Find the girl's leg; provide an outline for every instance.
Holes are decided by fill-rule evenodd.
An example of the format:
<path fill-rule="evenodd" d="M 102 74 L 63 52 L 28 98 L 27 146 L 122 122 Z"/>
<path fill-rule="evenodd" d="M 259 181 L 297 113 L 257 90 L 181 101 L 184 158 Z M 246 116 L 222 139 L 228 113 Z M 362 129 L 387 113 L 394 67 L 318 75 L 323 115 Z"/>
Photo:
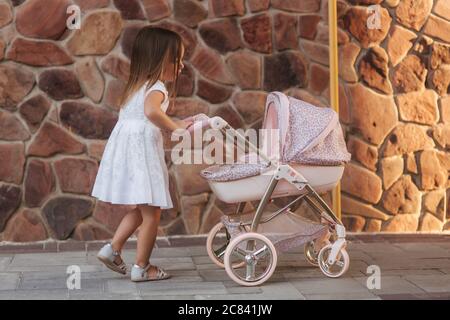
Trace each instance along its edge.
<path fill-rule="evenodd" d="M 140 211 L 138 207 L 137 207 L 126 214 L 122 220 L 119 225 L 115 233 L 111 243 L 113 250 L 117 251 L 121 251 L 122 248 L 127 240 L 136 230 L 140 226 L 142 222 L 142 217 Z"/>
<path fill-rule="evenodd" d="M 159 207 L 155 207 L 146 205 L 140 205 L 139 208 L 142 218 L 142 222 L 138 236 L 137 249 L 136 264 L 143 268 L 148 264 L 155 242 L 161 214 L 161 210 Z"/>

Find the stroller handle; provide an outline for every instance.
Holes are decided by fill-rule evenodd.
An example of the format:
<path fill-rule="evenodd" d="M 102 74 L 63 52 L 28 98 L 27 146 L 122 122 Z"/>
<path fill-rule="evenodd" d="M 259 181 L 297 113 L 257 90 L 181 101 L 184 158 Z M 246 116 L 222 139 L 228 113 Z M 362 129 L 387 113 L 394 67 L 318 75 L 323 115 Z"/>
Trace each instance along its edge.
<path fill-rule="evenodd" d="M 248 139 L 239 132 L 230 126 L 227 121 L 222 118 L 217 116 L 210 118 L 204 114 L 199 114 L 189 118 L 194 120 L 195 123 L 188 128 L 188 132 L 193 132 L 201 129 L 208 126 L 214 130 L 220 131 L 226 136 L 230 136 L 231 141 L 235 141 L 235 138 L 237 138 L 238 142 L 235 146 L 245 152 L 247 147 L 250 151 L 256 153 L 258 156 L 272 165 L 276 165 L 278 163 L 277 159 L 271 159 L 261 150 L 256 146 L 251 143 Z"/>
<path fill-rule="evenodd" d="M 256 146 L 251 143 L 248 139 L 229 125 L 223 118 L 217 116 L 209 119 L 209 124 L 212 129 L 223 131 L 223 129 L 227 129 L 224 134 L 231 137 L 234 142 L 235 136 L 240 143 L 237 143 L 237 147 L 245 152 L 247 147 L 248 147 L 250 151 L 256 153 L 258 156 L 272 165 L 277 163 L 276 159 L 271 159 L 266 155 Z"/>
<path fill-rule="evenodd" d="M 218 116 L 214 117 L 209 119 L 209 124 L 211 128 L 216 130 L 220 130 L 224 128 L 228 125 L 227 121 L 226 121 L 222 118 Z"/>

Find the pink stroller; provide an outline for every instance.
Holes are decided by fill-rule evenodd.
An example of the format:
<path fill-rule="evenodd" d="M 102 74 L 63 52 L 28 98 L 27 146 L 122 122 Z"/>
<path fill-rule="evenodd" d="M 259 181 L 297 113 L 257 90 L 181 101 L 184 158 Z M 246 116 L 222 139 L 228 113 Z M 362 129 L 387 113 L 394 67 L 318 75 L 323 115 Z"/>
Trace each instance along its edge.
<path fill-rule="evenodd" d="M 343 135 L 336 112 L 329 108 L 319 108 L 300 100 L 289 97 L 280 92 L 273 92 L 267 97 L 263 129 L 278 130 L 279 136 L 271 135 L 261 143 L 267 148 L 263 151 L 259 149 L 240 133 L 229 126 L 227 122 L 218 117 L 206 120 L 210 127 L 237 140 L 237 147 L 251 152 L 241 158 L 241 162 L 230 164 L 214 165 L 202 171 L 201 175 L 206 179 L 217 198 L 227 203 L 237 203 L 237 208 L 234 214 L 222 217 L 222 221 L 210 231 L 207 241 L 208 254 L 214 263 L 225 269 L 230 278 L 239 284 L 246 286 L 254 286 L 262 284 L 272 276 L 277 264 L 277 251 L 285 251 L 304 244 L 306 260 L 330 277 L 339 277 L 345 273 L 349 266 L 349 257 L 346 251 L 345 228 L 326 203 L 319 195 L 332 189 L 342 177 L 345 163 L 349 161 L 351 156 L 347 151 Z M 292 209 L 299 205 L 304 199 L 317 215 L 319 221 L 309 220 L 294 213 Z M 272 199 L 290 196 L 288 203 L 274 212 L 264 212 Z M 259 201 L 256 211 L 249 221 L 242 221 L 245 204 L 251 201 Z M 248 163 L 252 156 L 256 163 Z"/>

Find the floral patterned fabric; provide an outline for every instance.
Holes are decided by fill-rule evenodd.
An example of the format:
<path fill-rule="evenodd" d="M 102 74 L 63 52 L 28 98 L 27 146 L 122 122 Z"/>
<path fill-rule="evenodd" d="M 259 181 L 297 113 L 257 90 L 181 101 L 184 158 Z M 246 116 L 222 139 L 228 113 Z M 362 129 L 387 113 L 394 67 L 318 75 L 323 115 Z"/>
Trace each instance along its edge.
<path fill-rule="evenodd" d="M 282 161 L 286 163 L 296 163 L 312 165 L 338 165 L 350 161 L 351 155 L 347 150 L 342 130 L 338 120 L 338 116 L 336 112 L 330 108 L 323 108 L 314 106 L 304 101 L 289 97 L 289 128 L 288 132 L 289 138 L 289 143 L 285 144 L 282 155 Z"/>
<path fill-rule="evenodd" d="M 201 176 L 208 180 L 213 181 L 221 182 L 232 181 L 254 176 L 261 174 L 267 167 L 266 163 L 255 164 L 243 163 L 237 163 L 235 164 L 231 164 L 215 165 L 201 171 Z"/>

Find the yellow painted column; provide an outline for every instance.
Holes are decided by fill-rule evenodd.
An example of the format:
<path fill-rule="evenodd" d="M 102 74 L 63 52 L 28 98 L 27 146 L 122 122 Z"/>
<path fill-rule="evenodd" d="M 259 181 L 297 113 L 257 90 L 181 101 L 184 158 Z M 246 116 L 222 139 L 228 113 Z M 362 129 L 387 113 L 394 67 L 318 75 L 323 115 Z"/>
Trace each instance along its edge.
<path fill-rule="evenodd" d="M 338 44 L 337 13 L 337 4 L 336 0 L 328 0 L 329 30 L 329 54 L 330 76 L 330 100 L 331 106 L 339 115 L 339 97 L 338 62 Z M 340 182 L 332 192 L 333 210 L 339 219 L 341 219 L 341 201 Z"/>

